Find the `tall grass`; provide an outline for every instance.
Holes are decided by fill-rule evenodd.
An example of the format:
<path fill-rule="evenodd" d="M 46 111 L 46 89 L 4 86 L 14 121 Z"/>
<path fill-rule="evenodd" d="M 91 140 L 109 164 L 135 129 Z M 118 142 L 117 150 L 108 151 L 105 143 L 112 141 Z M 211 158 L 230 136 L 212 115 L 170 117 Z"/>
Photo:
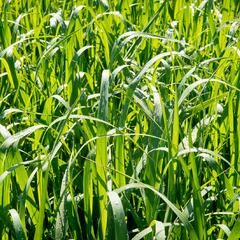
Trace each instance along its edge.
<path fill-rule="evenodd" d="M 1 0 L 0 6 L 0 239 L 160 239 L 240 239 L 240 188 L 240 70 L 240 43 L 239 38 L 240 4 L 238 0 L 205 1 L 199 0 L 150 1 L 84 0 L 65 1 Z"/>

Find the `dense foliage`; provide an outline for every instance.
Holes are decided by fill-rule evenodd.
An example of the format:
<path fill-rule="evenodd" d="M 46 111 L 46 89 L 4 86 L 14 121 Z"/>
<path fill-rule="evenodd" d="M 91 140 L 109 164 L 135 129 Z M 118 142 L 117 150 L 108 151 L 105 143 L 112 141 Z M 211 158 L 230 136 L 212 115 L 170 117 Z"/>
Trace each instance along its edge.
<path fill-rule="evenodd" d="M 0 233 L 1 239 L 134 239 L 233 239 L 240 238 L 240 77 L 240 43 L 239 39 L 240 1 L 236 0 L 88 0 L 11 0 L 0 0 Z"/>

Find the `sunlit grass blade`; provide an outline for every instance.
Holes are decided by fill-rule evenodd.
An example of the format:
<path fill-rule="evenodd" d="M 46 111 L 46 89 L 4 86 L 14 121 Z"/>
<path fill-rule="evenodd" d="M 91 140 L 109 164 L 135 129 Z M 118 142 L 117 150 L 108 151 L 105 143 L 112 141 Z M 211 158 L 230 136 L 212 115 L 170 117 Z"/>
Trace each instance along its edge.
<path fill-rule="evenodd" d="M 114 231 L 115 235 L 114 239 L 119 240 L 125 240 L 129 239 L 128 234 L 127 228 L 125 220 L 125 216 L 121 200 L 116 192 L 112 191 L 113 192 L 108 192 L 108 195 L 110 202 L 113 214 L 114 226 Z M 111 222 L 110 224 L 112 224 Z"/>
<path fill-rule="evenodd" d="M 228 238 L 228 240 L 232 240 L 237 239 L 240 237 L 239 227 L 240 229 L 240 219 L 239 216 L 235 223 Z"/>
<path fill-rule="evenodd" d="M 106 234 L 107 220 L 107 167 L 108 163 L 107 146 L 107 137 L 106 139 L 107 130 L 105 125 L 101 123 L 97 123 L 97 135 L 98 137 L 96 145 L 96 165 L 98 190 L 99 206 L 100 216 L 100 221 L 99 238 L 104 239 Z M 109 78 L 109 74 L 110 76 L 109 70 L 104 70 L 102 75 L 99 106 L 98 109 L 98 118 L 102 120 L 107 121 L 108 117 L 108 98 Z"/>
<path fill-rule="evenodd" d="M 61 199 L 59 206 L 59 208 L 57 214 L 55 229 L 55 239 L 62 239 L 66 238 L 67 224 L 67 197 L 68 193 L 66 190 L 68 182 L 68 173 L 67 169 L 64 174 L 62 182 L 61 187 L 60 195 Z"/>
<path fill-rule="evenodd" d="M 23 240 L 27 239 L 26 236 L 25 230 L 23 228 L 18 214 L 16 210 L 14 209 L 10 209 L 9 212 L 12 218 L 13 225 L 15 232 L 15 236 L 17 240 Z"/>

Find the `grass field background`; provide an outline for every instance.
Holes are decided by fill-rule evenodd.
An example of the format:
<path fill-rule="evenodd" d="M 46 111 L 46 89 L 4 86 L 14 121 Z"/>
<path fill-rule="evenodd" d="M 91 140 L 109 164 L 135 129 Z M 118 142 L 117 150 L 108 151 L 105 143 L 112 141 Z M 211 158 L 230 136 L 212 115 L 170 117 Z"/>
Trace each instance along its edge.
<path fill-rule="evenodd" d="M 240 0 L 168 0 L 164 1 L 138 0 L 75 0 L 69 1 L 51 0 L 0 0 L 0 233 L 1 239 L 101 239 L 135 240 L 166 239 L 224 239 L 235 240 L 240 238 L 240 67 L 240 43 L 239 38 Z"/>

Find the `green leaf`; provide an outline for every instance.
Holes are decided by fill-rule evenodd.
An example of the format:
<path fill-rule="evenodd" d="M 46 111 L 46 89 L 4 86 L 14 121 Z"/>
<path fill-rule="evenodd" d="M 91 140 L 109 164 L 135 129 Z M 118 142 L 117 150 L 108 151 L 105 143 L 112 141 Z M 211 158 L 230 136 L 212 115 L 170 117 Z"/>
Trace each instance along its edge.
<path fill-rule="evenodd" d="M 28 135 L 29 135 L 40 129 L 48 127 L 44 125 L 35 125 L 37 126 L 33 126 L 23 130 L 11 136 L 10 136 L 7 138 L 5 140 L 0 147 L 0 148 L 4 150 L 7 149 L 15 143 L 17 142 Z"/>
<path fill-rule="evenodd" d="M 122 203 L 121 200 L 116 192 L 112 191 L 113 192 L 108 192 L 108 195 L 112 209 L 113 213 L 114 224 L 115 234 L 115 238 L 113 239 L 120 240 L 125 240 L 129 239 L 126 222 L 125 220 L 125 216 Z"/>
<path fill-rule="evenodd" d="M 239 232 L 240 226 L 240 217 L 238 217 L 234 225 L 228 238 L 228 240 L 235 240 L 240 238 L 240 230 Z"/>
<path fill-rule="evenodd" d="M 9 212 L 12 218 L 13 225 L 15 232 L 15 236 L 17 240 L 23 240 L 27 239 L 26 236 L 24 229 L 23 230 L 22 224 L 20 220 L 19 216 L 16 210 L 14 209 L 10 209 Z"/>

